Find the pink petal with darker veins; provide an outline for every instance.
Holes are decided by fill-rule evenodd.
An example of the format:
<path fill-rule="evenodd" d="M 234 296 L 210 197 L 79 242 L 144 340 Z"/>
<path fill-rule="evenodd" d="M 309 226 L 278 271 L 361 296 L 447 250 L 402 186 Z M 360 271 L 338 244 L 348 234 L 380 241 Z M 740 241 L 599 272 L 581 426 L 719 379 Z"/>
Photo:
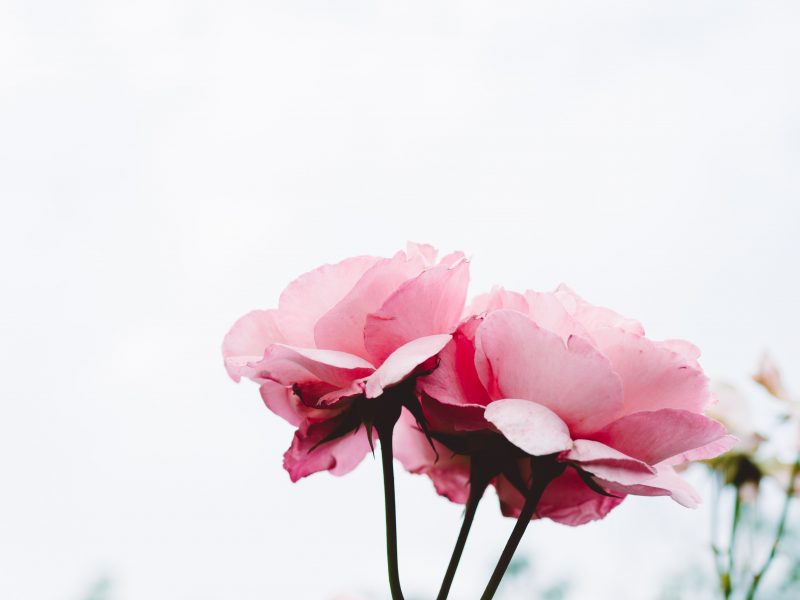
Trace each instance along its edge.
<path fill-rule="evenodd" d="M 725 429 L 721 423 L 697 413 L 676 409 L 662 409 L 654 411 L 643 411 L 630 414 L 615 421 L 602 430 L 592 435 L 592 439 L 602 442 L 628 455 L 652 465 L 693 450 L 702 448 L 727 437 Z M 725 448 L 728 443 L 722 443 L 717 449 Z"/>
<path fill-rule="evenodd" d="M 359 280 L 345 296 L 319 319 L 314 328 L 314 339 L 317 347 L 347 352 L 369 359 L 364 343 L 364 329 L 368 314 L 378 311 L 387 299 L 406 281 L 418 275 L 425 266 L 422 256 L 407 257 L 405 253 L 400 252 L 390 259 L 383 259 L 374 264 Z"/>
<path fill-rule="evenodd" d="M 370 268 L 381 259 L 377 257 L 362 256 L 347 259 L 335 264 L 324 265 L 297 278 L 282 293 L 279 300 L 280 326 L 288 344 L 301 347 L 315 347 L 314 328 L 318 320 L 344 297 Z"/>
<path fill-rule="evenodd" d="M 363 427 L 355 433 L 348 433 L 334 440 L 322 443 L 315 448 L 336 426 L 336 420 L 330 420 L 323 422 L 302 426 L 295 433 L 291 446 L 284 455 L 284 466 L 293 482 L 317 472 L 328 471 L 337 476 L 345 475 L 354 469 L 371 450 L 365 429 Z"/>
<path fill-rule="evenodd" d="M 488 315 L 478 330 L 476 338 L 476 367 L 484 386 L 493 398 L 520 398 L 534 401 L 552 410 L 568 425 L 573 436 L 597 430 L 615 418 L 622 406 L 622 386 L 618 376 L 612 371 L 610 362 L 586 341 L 573 335 L 566 344 L 558 335 L 539 327 L 526 316 L 514 311 L 498 310 Z"/>
<path fill-rule="evenodd" d="M 637 412 L 669 408 L 700 412 L 707 406 L 710 400 L 707 376 L 696 366 L 696 361 L 688 359 L 684 356 L 645 338 L 615 329 L 603 329 L 593 332 L 593 337 L 597 345 L 613 366 L 614 371 L 620 375 L 624 389 L 624 407 L 620 416 Z"/>
<path fill-rule="evenodd" d="M 452 267 L 440 264 L 423 272 L 418 276 L 406 282 L 394 292 L 377 312 L 368 316 L 364 334 L 365 347 L 376 364 L 380 364 L 399 347 L 417 338 L 444 333 L 451 333 L 456 326 L 464 305 L 469 275 L 467 262 L 463 261 Z"/>

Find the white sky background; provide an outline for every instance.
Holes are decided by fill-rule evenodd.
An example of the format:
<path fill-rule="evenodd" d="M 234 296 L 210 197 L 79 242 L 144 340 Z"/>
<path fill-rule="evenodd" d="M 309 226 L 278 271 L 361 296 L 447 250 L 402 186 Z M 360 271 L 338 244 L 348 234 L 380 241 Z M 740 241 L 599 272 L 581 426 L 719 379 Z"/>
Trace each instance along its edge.
<path fill-rule="evenodd" d="M 344 480 L 321 474 L 292 486 L 280 463 L 292 429 L 263 406 L 254 385 L 231 383 L 223 370 L 218 348 L 229 325 L 246 310 L 274 305 L 283 286 L 304 270 L 354 254 L 391 254 L 411 239 L 472 254 L 473 293 L 495 284 L 548 290 L 563 280 L 588 299 L 642 320 L 653 338 L 686 337 L 701 346 L 710 375 L 745 380 L 762 349 L 772 348 L 798 387 L 798 260 L 800 256 L 800 4 L 792 1 L 539 2 L 256 2 L 49 2 L 1 0 L 0 5 L 0 299 L 0 477 L 0 598 L 77 600 L 103 574 L 112 578 L 111 600 L 329 600 L 337 592 L 362 591 L 386 597 L 379 465 L 370 459 Z M 536 522 L 524 540 L 544 580 L 574 573 L 579 597 L 650 600 L 672 573 L 705 558 L 706 512 L 684 510 L 666 499 L 629 499 L 603 522 L 576 529 Z M 402 573 L 409 596 L 432 597 L 448 559 L 462 510 L 435 495 L 427 479 L 401 474 L 398 480 Z M 483 585 L 511 526 L 490 496 L 483 505 L 453 593 L 454 600 L 470 600 Z"/>

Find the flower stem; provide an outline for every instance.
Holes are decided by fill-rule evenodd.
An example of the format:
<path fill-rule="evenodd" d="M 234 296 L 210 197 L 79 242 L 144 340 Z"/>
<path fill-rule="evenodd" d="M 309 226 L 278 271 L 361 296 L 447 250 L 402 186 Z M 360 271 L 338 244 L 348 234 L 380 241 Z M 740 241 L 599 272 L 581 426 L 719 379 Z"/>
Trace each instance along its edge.
<path fill-rule="evenodd" d="M 485 476 L 477 465 L 478 461 L 473 457 L 470 472 L 470 490 L 466 506 L 462 525 L 444 578 L 441 585 L 437 600 L 446 600 L 448 595 L 465 546 L 478 505 L 489 482 L 489 478 Z"/>
<path fill-rule="evenodd" d="M 384 485 L 387 555 L 389 581 L 392 600 L 403 600 L 399 574 L 397 542 L 396 510 L 393 465 L 392 437 L 396 419 L 376 423 L 376 428 L 380 442 Z"/>
<path fill-rule="evenodd" d="M 710 544 L 718 581 L 720 586 L 720 590 L 724 595 L 725 583 L 725 569 L 722 563 L 723 560 L 722 553 L 718 544 L 718 529 L 719 519 L 718 510 L 720 501 L 721 491 L 723 485 L 720 473 L 714 472 L 713 491 L 713 497 L 710 506 Z"/>
<path fill-rule="evenodd" d="M 742 500 L 740 487 L 735 486 L 735 498 L 731 528 L 730 539 L 727 552 L 728 554 L 728 562 L 727 569 L 723 575 L 722 580 L 723 595 L 726 600 L 730 597 L 733 591 L 733 585 L 735 561 L 735 549 L 736 539 L 741 513 L 741 508 Z"/>
<path fill-rule="evenodd" d="M 542 494 L 549 483 L 564 471 L 564 465 L 556 462 L 553 454 L 545 457 L 531 457 L 533 481 L 518 519 L 507 542 L 493 573 L 480 600 L 491 600 L 494 596 L 529 523 L 533 516 Z"/>
<path fill-rule="evenodd" d="M 783 536 L 790 505 L 792 499 L 794 495 L 796 480 L 800 474 L 800 454 L 798 454 L 790 472 L 789 480 L 786 489 L 784 502 L 775 537 L 768 556 L 765 562 L 759 571 L 754 575 L 749 589 L 746 596 L 746 600 L 753 600 L 760 582 L 770 566 L 777 553 L 780 541 Z"/>

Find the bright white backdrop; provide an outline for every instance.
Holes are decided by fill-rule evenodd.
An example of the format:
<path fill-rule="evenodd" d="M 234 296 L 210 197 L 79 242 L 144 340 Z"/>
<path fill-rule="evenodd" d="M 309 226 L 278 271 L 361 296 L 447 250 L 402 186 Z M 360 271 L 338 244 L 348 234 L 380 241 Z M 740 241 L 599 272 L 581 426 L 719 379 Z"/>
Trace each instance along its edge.
<path fill-rule="evenodd" d="M 765 346 L 783 358 L 797 382 L 800 155 L 800 5 L 793 1 L 559 2 L 360 2 L 0 1 L 0 6 L 0 298 L 0 476 L 0 598 L 80 600 L 98 577 L 111 578 L 110 600 L 328 600 L 340 591 L 385 595 L 379 467 L 370 459 L 345 480 L 319 475 L 292 486 L 280 465 L 292 430 L 262 406 L 254 386 L 229 382 L 222 368 L 218 345 L 231 322 L 250 308 L 272 306 L 286 282 L 315 265 L 358 253 L 390 254 L 411 238 L 473 255 L 473 292 L 496 284 L 547 289 L 564 280 L 589 299 L 643 320 L 653 337 L 687 337 L 700 345 L 710 374 L 744 379 Z M 655 599 L 662 581 L 705 555 L 705 516 L 660 499 L 629 500 L 603 522 L 573 530 L 544 523 L 532 526 L 525 540 L 544 578 L 576 574 L 581 598 Z M 461 511 L 434 495 L 426 479 L 399 477 L 402 570 L 408 591 L 430 598 L 446 563 Z M 481 510 L 453 598 L 473 598 L 511 528 L 490 497 Z"/>

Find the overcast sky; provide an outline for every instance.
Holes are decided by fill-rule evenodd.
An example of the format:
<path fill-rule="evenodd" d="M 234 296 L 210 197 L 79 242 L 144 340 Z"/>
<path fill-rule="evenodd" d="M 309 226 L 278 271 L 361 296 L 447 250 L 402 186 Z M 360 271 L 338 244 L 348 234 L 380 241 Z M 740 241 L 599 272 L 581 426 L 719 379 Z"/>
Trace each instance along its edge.
<path fill-rule="evenodd" d="M 686 337 L 701 346 L 708 374 L 744 382 L 763 348 L 771 348 L 794 382 L 800 382 L 797 263 L 800 258 L 800 4 L 793 1 L 556 2 L 392 1 L 74 1 L 0 0 L 0 298 L 0 474 L 0 598 L 81 600 L 97 579 L 110 578 L 109 600 L 327 600 L 344 591 L 386 597 L 380 469 L 371 458 L 344 480 L 321 474 L 292 485 L 280 464 L 293 430 L 264 407 L 254 385 L 229 381 L 219 355 L 220 340 L 234 320 L 249 309 L 273 307 L 283 286 L 305 270 L 355 254 L 391 254 L 411 239 L 471 254 L 474 294 L 498 282 L 510 288 L 550 289 L 563 280 L 588 299 L 641 320 L 653 338 Z M 666 499 L 631 498 L 602 522 L 575 529 L 536 522 L 523 542 L 544 581 L 572 574 L 583 597 L 652 600 L 669 576 L 706 556 L 706 511 L 683 509 Z M 448 559 L 462 510 L 435 495 L 427 479 L 401 474 L 398 483 L 402 572 L 408 593 L 431 598 Z M 452 597 L 468 600 L 482 587 L 512 525 L 489 496 L 481 509 Z"/>

